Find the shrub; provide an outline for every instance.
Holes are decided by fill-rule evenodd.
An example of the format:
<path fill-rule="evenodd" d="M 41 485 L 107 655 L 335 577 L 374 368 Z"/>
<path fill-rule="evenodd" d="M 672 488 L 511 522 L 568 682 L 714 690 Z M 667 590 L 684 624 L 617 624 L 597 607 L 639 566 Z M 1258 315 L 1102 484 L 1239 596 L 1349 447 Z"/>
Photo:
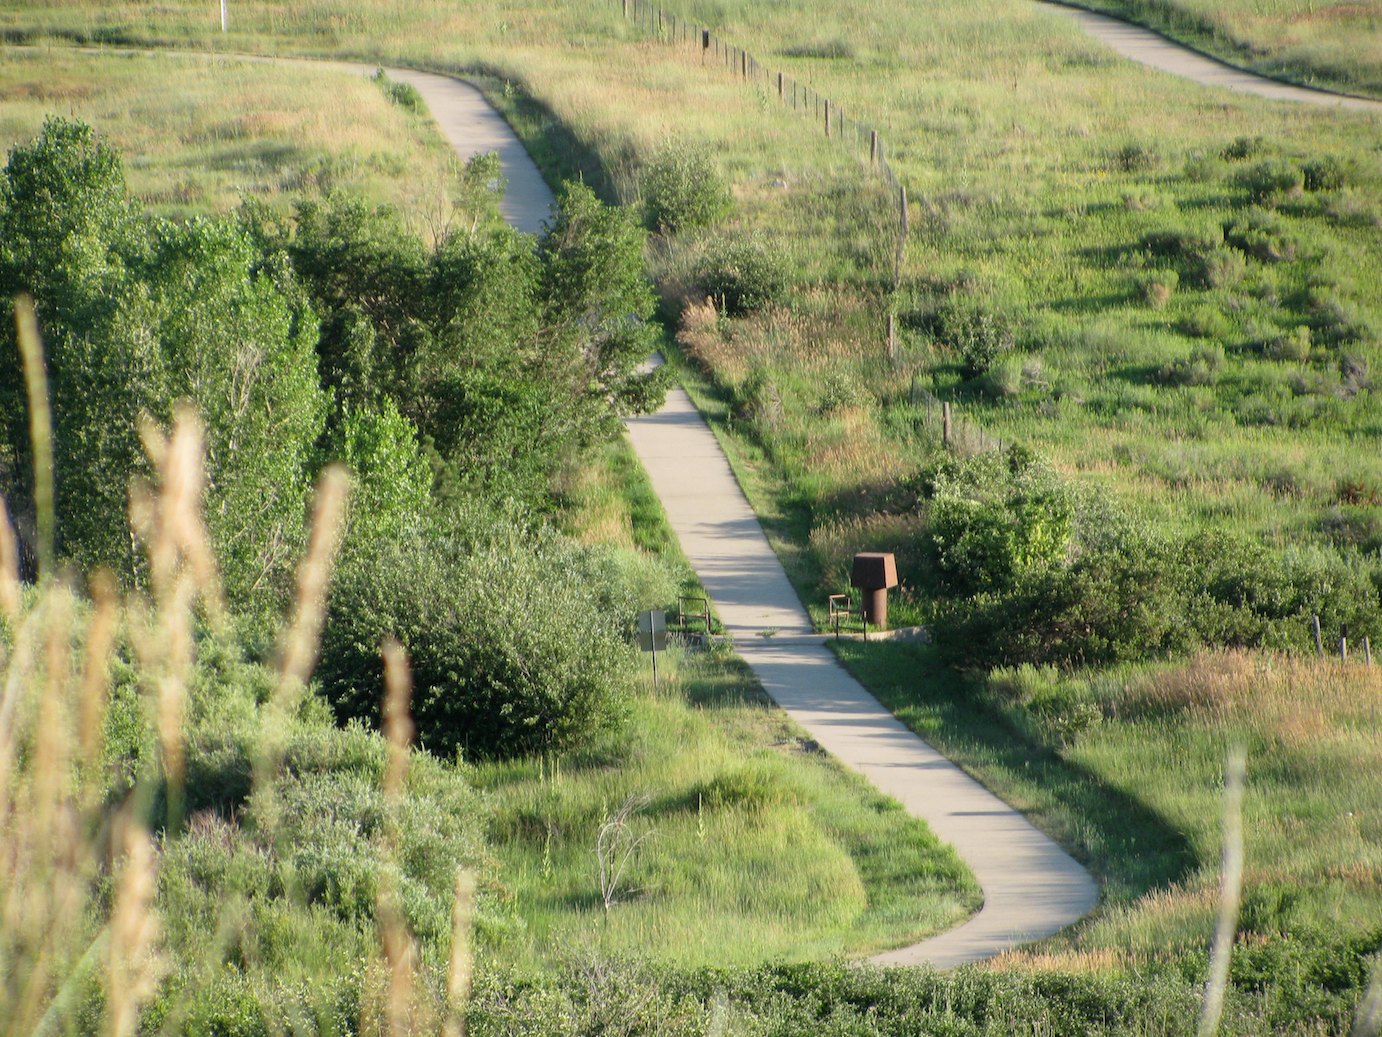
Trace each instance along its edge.
<path fill-rule="evenodd" d="M 1255 157 L 1265 152 L 1266 148 L 1266 140 L 1260 136 L 1240 136 L 1225 147 L 1221 153 L 1222 158 L 1228 161 L 1241 161 Z"/>
<path fill-rule="evenodd" d="M 1222 228 L 1212 224 L 1204 227 L 1175 226 L 1145 233 L 1141 240 L 1142 247 L 1152 255 L 1184 263 L 1192 262 L 1223 245 L 1224 240 Z"/>
<path fill-rule="evenodd" d="M 1007 471 L 986 471 L 978 465 L 965 470 L 957 481 L 943 476 L 930 507 L 928 537 L 940 586 L 947 593 L 966 594 L 1008 589 L 1038 573 L 1059 565 L 1065 558 L 1071 536 L 1074 510 L 1071 495 L 1053 474 L 1035 465 L 1025 467 L 1017 459 Z"/>
<path fill-rule="evenodd" d="M 1239 183 L 1246 188 L 1251 199 L 1257 203 L 1271 204 L 1300 193 L 1304 185 L 1304 174 L 1300 168 L 1285 159 L 1270 159 L 1252 166 L 1239 177 Z"/>
<path fill-rule="evenodd" d="M 927 323 L 933 336 L 958 353 L 962 363 L 962 372 L 966 378 L 976 378 L 988 372 L 998 358 L 1013 347 L 1015 335 L 1011 320 L 1001 311 L 983 304 L 951 301 L 944 304 L 929 316 Z"/>
<path fill-rule="evenodd" d="M 420 744 L 444 757 L 461 750 L 482 758 L 559 750 L 613 723 L 619 713 L 629 648 L 619 635 L 633 620 L 636 603 L 612 590 L 595 556 L 552 532 L 515 530 L 512 516 L 464 514 L 452 529 L 414 529 L 373 559 L 344 567 L 331 596 L 319 672 L 324 693 L 340 717 L 377 720 L 382 684 L 381 643 L 395 636 L 410 653 L 414 676 L 414 711 Z"/>
<path fill-rule="evenodd" d="M 1156 373 L 1156 380 L 1161 384 L 1179 386 L 1199 386 L 1211 384 L 1216 381 L 1225 359 L 1222 347 L 1215 345 L 1196 348 L 1189 356 L 1166 363 Z"/>
<path fill-rule="evenodd" d="M 789 281 L 786 263 L 779 250 L 774 250 L 759 236 L 722 237 L 710 244 L 701 257 L 697 279 L 702 290 L 729 316 L 743 316 L 781 302 L 785 296 Z"/>
<path fill-rule="evenodd" d="M 393 80 L 380 68 L 371 76 L 372 81 L 377 84 L 391 102 L 414 113 L 426 113 L 427 106 L 420 92 L 412 84 Z"/>
<path fill-rule="evenodd" d="M 935 641 L 949 661 L 969 665 L 1059 665 L 1108 663 L 1142 658 L 1186 646 L 1189 636 L 1182 621 L 1179 580 L 1163 546 L 1144 536 L 1124 536 L 1114 545 L 1089 552 L 1072 564 L 1047 569 L 1017 583 L 1004 593 L 982 593 L 967 599 L 950 599 L 939 604 L 931 625 Z"/>
<path fill-rule="evenodd" d="M 1304 325 L 1296 327 L 1292 332 L 1280 334 L 1265 341 L 1262 346 L 1264 355 L 1270 359 L 1302 363 L 1308 360 L 1311 350 L 1311 337 L 1309 327 Z"/>
<path fill-rule="evenodd" d="M 1153 148 L 1146 145 L 1130 143 L 1120 148 L 1114 153 L 1113 161 L 1116 168 L 1125 172 L 1146 172 L 1157 168 L 1161 162 L 1161 155 Z"/>
<path fill-rule="evenodd" d="M 1176 327 L 1181 333 L 1192 337 L 1222 340 L 1228 337 L 1232 330 L 1231 322 L 1217 307 L 1201 306 L 1182 317 L 1177 323 Z"/>
<path fill-rule="evenodd" d="M 1249 210 L 1225 230 L 1225 241 L 1252 257 L 1266 263 L 1290 261 L 1296 258 L 1298 247 L 1294 237 L 1287 232 L 1278 216 L 1265 210 L 1255 208 Z"/>
<path fill-rule="evenodd" d="M 1222 247 L 1212 250 L 1200 258 L 1198 269 L 1199 279 L 1204 286 L 1210 288 L 1224 288 L 1231 287 L 1239 283 L 1247 272 L 1246 260 L 1243 254 L 1232 248 Z"/>
<path fill-rule="evenodd" d="M 1176 271 L 1168 269 L 1148 271 L 1139 280 L 1139 290 L 1145 302 L 1155 308 L 1161 308 L 1168 302 L 1179 284 L 1179 275 Z"/>
<path fill-rule="evenodd" d="M 832 59 L 852 59 L 855 55 L 855 48 L 848 39 L 837 37 L 832 39 L 798 44 L 787 47 L 779 52 L 786 57 Z"/>
<path fill-rule="evenodd" d="M 705 151 L 682 142 L 665 145 L 649 164 L 640 181 L 647 223 L 650 229 L 670 234 L 710 226 L 725 216 L 732 206 L 728 186 Z"/>
<path fill-rule="evenodd" d="M 1346 186 L 1350 178 L 1350 170 L 1343 162 L 1332 156 L 1325 156 L 1306 163 L 1302 168 L 1304 190 L 1312 192 L 1338 190 Z"/>

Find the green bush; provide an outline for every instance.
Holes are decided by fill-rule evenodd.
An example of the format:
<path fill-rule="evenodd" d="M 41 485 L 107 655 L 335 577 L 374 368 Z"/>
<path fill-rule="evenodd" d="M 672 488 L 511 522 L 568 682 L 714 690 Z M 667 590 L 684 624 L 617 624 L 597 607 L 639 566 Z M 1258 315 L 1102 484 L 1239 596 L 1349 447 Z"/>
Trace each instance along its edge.
<path fill-rule="evenodd" d="M 1306 163 L 1302 168 L 1304 189 L 1311 192 L 1326 191 L 1337 191 L 1348 185 L 1352 175 L 1350 167 L 1333 156 L 1325 156 Z"/>
<path fill-rule="evenodd" d="M 951 300 L 943 304 L 923 319 L 923 325 L 937 341 L 954 350 L 961 358 L 963 375 L 967 378 L 976 378 L 988 372 L 1001 355 L 1014 348 L 1015 332 L 1011 319 L 1003 311 L 981 303 Z"/>
<path fill-rule="evenodd" d="M 1247 271 L 1246 259 L 1242 253 L 1232 248 L 1224 247 L 1212 250 L 1200 257 L 1197 274 L 1200 282 L 1205 288 L 1227 288 L 1238 284 L 1243 278 Z"/>
<path fill-rule="evenodd" d="M 381 645 L 387 637 L 397 638 L 410 653 L 414 684 L 413 709 L 421 745 L 446 758 L 458 752 L 485 758 L 561 750 L 613 723 L 618 716 L 631 650 L 623 638 L 638 604 L 609 578 L 608 560 L 546 530 L 513 528 L 522 524 L 511 516 L 471 513 L 449 528 L 411 530 L 372 558 L 344 568 L 331 595 L 319 673 L 324 693 L 340 717 L 377 721 L 382 690 Z"/>
<path fill-rule="evenodd" d="M 1222 311 L 1215 307 L 1201 305 L 1184 316 L 1176 324 L 1177 330 L 1188 336 L 1222 341 L 1232 333 L 1232 324 Z"/>
<path fill-rule="evenodd" d="M 1139 280 L 1139 290 L 1144 301 L 1150 306 L 1157 308 L 1164 307 L 1171 298 L 1179 284 L 1179 275 L 1175 270 L 1161 269 L 1147 272 Z"/>
<path fill-rule="evenodd" d="M 1266 140 L 1260 136 L 1240 136 L 1225 147 L 1221 153 L 1222 158 L 1229 161 L 1242 161 L 1263 154 L 1266 150 Z"/>
<path fill-rule="evenodd" d="M 1247 191 L 1253 202 L 1271 204 L 1301 192 L 1304 186 L 1304 174 L 1299 167 L 1285 159 L 1269 159 L 1251 167 L 1239 176 L 1239 182 Z"/>
<path fill-rule="evenodd" d="M 422 95 L 412 84 L 395 80 L 389 77 L 381 67 L 371 77 L 372 81 L 378 85 L 391 102 L 414 113 L 427 113 L 427 107 Z"/>
<path fill-rule="evenodd" d="M 1280 218 L 1273 213 L 1259 208 L 1249 210 L 1227 228 L 1225 232 L 1225 241 L 1249 256 L 1265 263 L 1276 263 L 1289 261 L 1296 258 L 1298 247 L 1296 240 L 1284 227 Z"/>
<path fill-rule="evenodd" d="M 1199 386 L 1212 384 L 1216 381 L 1225 361 L 1225 355 L 1222 347 L 1215 345 L 1197 347 L 1187 356 L 1164 364 L 1156 372 L 1156 379 L 1160 384 L 1176 386 Z"/>
<path fill-rule="evenodd" d="M 1299 363 L 1303 363 L 1309 359 L 1312 344 L 1309 326 L 1300 325 L 1291 332 L 1273 336 L 1262 343 L 1263 354 L 1270 359 Z"/>
<path fill-rule="evenodd" d="M 731 199 L 727 184 L 705 151 L 682 141 L 665 145 L 649 163 L 640 180 L 647 224 L 650 229 L 668 234 L 675 234 L 712 225 L 724 217 L 730 211 Z"/>
<path fill-rule="evenodd" d="M 780 251 L 773 248 L 762 238 L 752 235 L 720 238 L 712 242 L 700 257 L 696 280 L 701 290 L 712 299 L 721 311 L 731 316 L 743 316 L 779 303 L 784 299 L 789 282 L 788 267 Z"/>
<path fill-rule="evenodd" d="M 1074 502 L 1067 488 L 1050 471 L 1013 455 L 1005 467 L 986 460 L 955 466 L 945 466 L 931 477 L 933 488 L 928 515 L 927 538 L 939 589 L 944 593 L 961 595 L 1007 590 L 1064 561 L 1073 527 Z"/>

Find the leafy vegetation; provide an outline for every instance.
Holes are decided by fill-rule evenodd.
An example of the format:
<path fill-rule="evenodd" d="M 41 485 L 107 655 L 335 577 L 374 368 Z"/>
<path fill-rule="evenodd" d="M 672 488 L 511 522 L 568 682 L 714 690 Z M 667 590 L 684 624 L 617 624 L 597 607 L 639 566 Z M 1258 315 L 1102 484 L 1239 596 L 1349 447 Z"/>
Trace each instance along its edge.
<path fill-rule="evenodd" d="M 542 14 L 499 1 L 450 7 L 359 2 L 347 12 L 246 3 L 226 44 L 254 49 L 329 50 L 494 71 L 494 91 L 529 95 L 525 129 L 537 143 L 562 134 L 602 157 L 600 190 L 633 200 L 642 164 L 665 144 L 670 111 L 681 135 L 716 157 L 737 203 L 718 234 L 727 240 L 757 236 L 766 255 L 783 260 L 780 295 L 735 317 L 704 307 L 703 242 L 690 233 L 654 253 L 667 313 L 682 312 L 687 369 L 807 594 L 838 590 L 842 564 L 856 548 L 895 550 L 909 575 L 894 611 L 904 621 L 930 618 L 929 580 L 956 580 L 936 614 L 1009 638 L 996 656 L 965 642 L 950 647 L 978 664 L 1123 659 L 1210 644 L 1301 644 L 1309 610 L 1323 609 L 1330 639 L 1375 610 L 1375 392 L 1379 311 L 1376 126 L 1369 116 L 1296 111 L 1210 92 L 1126 67 L 1041 10 L 981 3 L 899 12 L 894 5 L 739 4 L 733 11 L 687 8 L 887 129 L 888 159 L 911 189 L 912 239 L 897 256 L 895 199 L 860 176 L 856 160 L 778 106 L 771 94 L 702 65 L 694 55 L 640 40 L 618 12 L 557 3 Z M 982 675 L 968 684 L 909 656 L 896 709 L 919 697 L 938 714 L 910 718 L 929 734 L 982 730 L 1005 769 L 970 764 L 1022 805 L 1069 794 L 1066 822 L 1042 821 L 1124 883 L 1128 896 L 1081 932 L 1108 932 L 1108 945 L 1010 960 L 994 977 L 972 971 L 906 998 L 948 1013 L 937 1025 L 981 1027 L 1015 1003 L 1014 1019 L 1082 1031 L 1137 1015 L 1149 1030 L 1191 1026 L 1212 894 L 1214 792 L 1225 732 L 1195 715 L 1178 738 L 1110 722 L 1104 704 L 1128 705 L 1113 689 L 1086 691 L 1104 678 L 1136 685 L 1143 662 L 994 676 L 1021 686 L 1011 710 L 984 699 L 965 728 L 966 703 L 989 688 Z M 1281 835 L 1282 857 L 1252 874 L 1228 1027 L 1245 1032 L 1345 1028 L 1375 939 L 1329 932 L 1356 902 L 1372 918 L 1370 880 L 1336 860 L 1292 872 L 1291 846 L 1354 846 L 1326 825 L 1300 840 L 1297 817 L 1261 822 Z M 692 1029 L 744 1006 L 688 997 L 664 975 L 646 982 L 599 964 L 562 983 L 498 983 L 487 1004 L 499 1029 L 527 1016 L 537 1029 Z M 850 977 L 804 969 L 809 995 L 767 980 L 756 1018 L 765 1031 L 809 1011 L 802 1028 L 877 1029 Z M 146 39 L 155 34 L 135 5 L 106 4 L 99 14 L 70 7 L 6 10 L 6 24 L 68 37 Z M 1356 757 L 1332 720 L 1318 743 L 1282 757 L 1280 796 L 1299 796 Z M 952 404 L 951 455 L 991 454 L 992 475 L 954 477 L 938 542 L 923 478 L 942 456 L 940 403 Z M 972 357 L 937 332 L 933 317 L 950 309 L 1002 316 L 1012 336 L 978 336 Z M 165 41 L 222 46 L 202 6 L 165 4 L 155 33 Z M 1016 442 L 1024 473 L 1033 452 L 1049 458 L 1051 479 L 1029 488 L 1010 470 Z M 1188 565 L 1203 565 L 1188 609 L 1178 603 Z M 1132 932 L 1147 951 L 1131 966 L 1115 952 Z M 882 336 L 887 312 L 902 318 L 891 356 Z M 1326 798 L 1317 813 L 1331 822 L 1354 808 Z M 1058 971 L 1030 982 L 1017 963 Z"/>

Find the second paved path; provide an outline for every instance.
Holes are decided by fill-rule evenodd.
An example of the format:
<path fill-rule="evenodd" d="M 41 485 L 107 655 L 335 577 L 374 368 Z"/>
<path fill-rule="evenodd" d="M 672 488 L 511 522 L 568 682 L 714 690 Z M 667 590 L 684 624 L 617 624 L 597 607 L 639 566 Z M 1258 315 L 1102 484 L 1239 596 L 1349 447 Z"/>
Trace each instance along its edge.
<path fill-rule="evenodd" d="M 864 775 L 954 847 L 974 873 L 985 894 L 982 910 L 959 928 L 874 958 L 881 964 L 931 964 L 948 967 L 989 957 L 1019 944 L 1052 934 L 1084 916 L 1098 902 L 1098 889 L 1086 871 L 1047 836 L 901 724 L 849 674 L 811 632 L 811 624 L 733 474 L 717 440 L 682 389 L 672 389 L 661 412 L 626 422 L 632 443 L 690 560 L 740 651 L 773 699 L 828 752 Z"/>

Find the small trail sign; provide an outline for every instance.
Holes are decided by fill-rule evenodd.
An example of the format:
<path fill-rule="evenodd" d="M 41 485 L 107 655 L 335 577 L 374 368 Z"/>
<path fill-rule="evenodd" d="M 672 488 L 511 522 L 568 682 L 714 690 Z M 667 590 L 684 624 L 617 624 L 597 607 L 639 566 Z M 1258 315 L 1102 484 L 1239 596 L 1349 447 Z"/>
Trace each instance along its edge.
<path fill-rule="evenodd" d="M 638 620 L 638 635 L 641 649 L 646 652 L 657 652 L 666 648 L 667 635 L 665 614 L 659 610 L 652 610 L 640 613 Z"/>
<path fill-rule="evenodd" d="M 638 634 L 639 644 L 642 651 L 651 653 L 654 690 L 657 691 L 657 652 L 666 649 L 667 637 L 665 613 L 660 610 L 650 610 L 638 614 Z"/>

